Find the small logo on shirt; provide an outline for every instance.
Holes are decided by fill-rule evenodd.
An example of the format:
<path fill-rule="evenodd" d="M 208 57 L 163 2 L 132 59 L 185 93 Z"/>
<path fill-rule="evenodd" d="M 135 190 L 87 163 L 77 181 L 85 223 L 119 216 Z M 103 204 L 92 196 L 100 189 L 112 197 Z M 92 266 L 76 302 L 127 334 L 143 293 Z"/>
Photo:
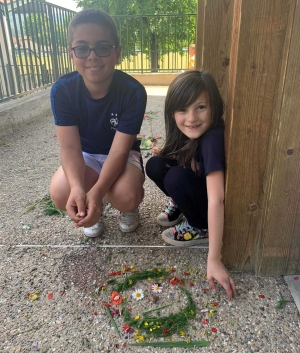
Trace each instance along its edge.
<path fill-rule="evenodd" d="M 110 120 L 111 126 L 112 124 L 111 128 L 115 130 L 116 130 L 116 126 L 117 127 L 119 122 L 117 117 L 117 113 L 111 113 L 111 117 L 112 117 Z"/>

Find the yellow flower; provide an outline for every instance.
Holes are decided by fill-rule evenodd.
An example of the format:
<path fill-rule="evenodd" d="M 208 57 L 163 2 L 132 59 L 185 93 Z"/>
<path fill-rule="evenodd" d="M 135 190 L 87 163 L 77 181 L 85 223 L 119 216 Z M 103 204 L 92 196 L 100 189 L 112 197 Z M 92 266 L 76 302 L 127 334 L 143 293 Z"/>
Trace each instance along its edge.
<path fill-rule="evenodd" d="M 135 337 L 138 341 L 143 342 L 145 338 L 143 337 L 145 336 L 140 335 L 136 335 Z"/>
<path fill-rule="evenodd" d="M 148 277 L 148 281 L 151 281 L 153 279 L 150 277 Z"/>
<path fill-rule="evenodd" d="M 128 282 L 129 284 L 130 285 L 134 282 L 130 279 Z"/>
<path fill-rule="evenodd" d="M 137 315 L 136 317 L 135 315 L 135 320 L 139 320 L 140 318 L 141 317 Z"/>
<path fill-rule="evenodd" d="M 180 331 L 179 334 L 182 338 L 183 337 L 185 336 L 185 332 L 184 331 Z"/>
<path fill-rule="evenodd" d="M 134 267 L 135 266 L 130 266 L 130 269 L 133 269 Z"/>
<path fill-rule="evenodd" d="M 28 316 L 28 313 L 24 313 L 23 316 L 26 317 Z"/>
<path fill-rule="evenodd" d="M 184 234 L 184 239 L 187 241 L 191 239 L 192 239 L 192 237 L 190 233 L 188 232 Z"/>
<path fill-rule="evenodd" d="M 154 329 L 150 328 L 150 332 L 154 331 L 152 330 Z"/>
<path fill-rule="evenodd" d="M 36 294 L 34 294 L 31 298 L 32 301 L 34 301 L 38 299 L 38 295 Z"/>
<path fill-rule="evenodd" d="M 157 272 L 161 272 L 161 269 L 157 269 Z"/>
<path fill-rule="evenodd" d="M 192 342 L 191 341 L 189 337 L 186 341 L 188 343 Z"/>
<path fill-rule="evenodd" d="M 194 311 L 192 310 L 190 310 L 190 314 L 193 315 L 194 315 Z"/>
<path fill-rule="evenodd" d="M 145 321 L 144 326 L 148 326 L 149 325 L 147 321 L 146 323 Z"/>
<path fill-rule="evenodd" d="M 210 309 L 209 316 L 212 317 L 216 311 L 216 309 L 212 309 L 211 311 Z"/>
<path fill-rule="evenodd" d="M 160 276 L 159 279 L 162 280 L 165 278 L 162 276 Z"/>

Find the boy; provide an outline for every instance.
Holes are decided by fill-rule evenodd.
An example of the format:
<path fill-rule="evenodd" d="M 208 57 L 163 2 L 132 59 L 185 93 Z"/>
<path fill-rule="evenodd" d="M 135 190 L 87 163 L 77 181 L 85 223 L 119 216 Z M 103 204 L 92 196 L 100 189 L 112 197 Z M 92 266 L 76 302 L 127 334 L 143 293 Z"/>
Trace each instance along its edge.
<path fill-rule="evenodd" d="M 101 217 L 103 206 L 106 200 L 120 211 L 119 226 L 122 232 L 129 232 L 135 230 L 139 224 L 138 206 L 144 197 L 144 174 L 139 144 L 136 138 L 142 124 L 146 103 L 146 93 L 144 87 L 129 75 L 115 69 L 121 54 L 116 26 L 112 18 L 105 12 L 93 9 L 88 9 L 77 13 L 70 23 L 68 31 L 69 54 L 77 71 L 61 76 L 51 89 L 51 104 L 60 145 L 61 159 L 62 165 L 53 176 L 50 186 L 50 195 L 56 207 L 67 211 L 76 227 L 84 227 L 84 234 L 89 237 L 98 237 L 104 232 L 104 225 Z"/>

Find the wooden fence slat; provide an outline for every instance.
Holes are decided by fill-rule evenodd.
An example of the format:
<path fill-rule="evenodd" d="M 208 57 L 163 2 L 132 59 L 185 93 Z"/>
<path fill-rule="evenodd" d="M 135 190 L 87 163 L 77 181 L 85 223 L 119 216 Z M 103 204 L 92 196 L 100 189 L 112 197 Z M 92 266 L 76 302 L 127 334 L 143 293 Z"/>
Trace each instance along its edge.
<path fill-rule="evenodd" d="M 289 22 L 292 34 L 288 47 L 287 65 L 286 70 L 283 74 L 284 83 L 282 96 L 282 100 L 278 99 L 280 106 L 279 115 L 276 126 L 272 129 L 273 140 L 270 146 L 268 159 L 270 163 L 265 187 L 268 191 L 266 195 L 265 208 L 263 214 L 260 240 L 257 251 L 258 259 L 256 273 L 260 275 L 292 274 L 299 270 L 300 260 L 300 140 L 300 101 L 299 97 L 300 91 L 300 44 L 299 40 L 300 26 L 300 2 L 298 1 L 296 9 L 292 9 Z"/>
<path fill-rule="evenodd" d="M 297 37 L 300 32 L 300 20 L 299 0 L 218 0 L 212 1 L 198 0 L 198 21 L 196 49 L 196 68 L 207 68 L 215 77 L 226 105 L 226 143 L 227 161 L 223 258 L 225 264 L 232 269 L 254 271 L 263 275 L 288 274 L 300 267 L 299 259 L 300 203 L 299 197 L 300 181 L 300 145 L 298 136 L 300 129 L 299 109 L 300 83 L 300 55 Z M 286 154 L 289 149 L 293 149 L 293 155 Z M 224 67 L 224 61 L 230 65 Z"/>

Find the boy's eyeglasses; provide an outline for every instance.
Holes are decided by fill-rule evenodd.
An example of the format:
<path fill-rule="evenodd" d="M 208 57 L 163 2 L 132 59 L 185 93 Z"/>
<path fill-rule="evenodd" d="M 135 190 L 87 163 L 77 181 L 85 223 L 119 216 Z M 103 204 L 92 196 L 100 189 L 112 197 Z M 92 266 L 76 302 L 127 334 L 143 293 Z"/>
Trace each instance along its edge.
<path fill-rule="evenodd" d="M 98 57 L 106 57 L 111 55 L 111 49 L 117 47 L 113 45 L 108 45 L 104 44 L 106 45 L 99 45 L 93 48 L 91 48 L 87 46 L 80 46 L 72 47 L 71 50 L 73 50 L 76 57 L 79 58 L 86 58 L 90 56 L 91 51 L 94 51 Z"/>

